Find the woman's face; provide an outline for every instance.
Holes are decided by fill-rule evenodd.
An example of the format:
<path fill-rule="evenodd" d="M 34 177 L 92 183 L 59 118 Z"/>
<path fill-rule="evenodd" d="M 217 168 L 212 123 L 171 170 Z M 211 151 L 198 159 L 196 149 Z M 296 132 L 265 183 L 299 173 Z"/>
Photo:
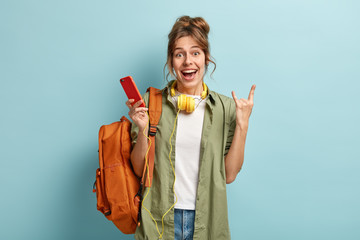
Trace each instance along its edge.
<path fill-rule="evenodd" d="M 193 37 L 187 36 L 178 39 L 175 43 L 175 47 L 172 59 L 172 63 L 175 74 L 178 81 L 177 84 L 177 90 L 182 93 L 193 95 L 201 95 L 202 89 L 202 83 L 205 71 L 205 54 Z"/>

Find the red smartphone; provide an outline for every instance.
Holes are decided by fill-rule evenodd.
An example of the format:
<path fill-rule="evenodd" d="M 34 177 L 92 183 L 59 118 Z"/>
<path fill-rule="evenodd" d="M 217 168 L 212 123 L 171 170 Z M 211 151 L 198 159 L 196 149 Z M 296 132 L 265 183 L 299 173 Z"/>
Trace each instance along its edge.
<path fill-rule="evenodd" d="M 145 107 L 144 101 L 143 101 L 139 91 L 132 77 L 131 76 L 127 76 L 127 77 L 122 78 L 121 77 L 120 82 L 128 98 L 128 99 L 132 99 L 136 100 L 131 104 L 134 105 L 137 101 L 142 100 L 142 104 L 138 107 Z"/>

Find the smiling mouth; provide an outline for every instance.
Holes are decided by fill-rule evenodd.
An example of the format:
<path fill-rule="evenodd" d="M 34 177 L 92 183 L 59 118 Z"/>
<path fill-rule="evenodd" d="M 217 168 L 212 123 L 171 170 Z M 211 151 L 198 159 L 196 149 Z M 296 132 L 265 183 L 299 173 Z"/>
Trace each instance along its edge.
<path fill-rule="evenodd" d="M 186 80 L 192 80 L 195 76 L 195 75 L 197 72 L 197 70 L 184 70 L 186 71 L 181 71 L 181 72 L 183 76 Z"/>

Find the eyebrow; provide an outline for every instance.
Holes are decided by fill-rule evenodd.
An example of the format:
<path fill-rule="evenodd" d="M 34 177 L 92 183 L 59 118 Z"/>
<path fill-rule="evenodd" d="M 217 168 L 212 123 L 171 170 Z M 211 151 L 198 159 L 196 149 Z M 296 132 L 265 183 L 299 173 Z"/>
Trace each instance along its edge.
<path fill-rule="evenodd" d="M 201 48 L 199 46 L 195 45 L 196 46 L 193 46 L 189 49 L 197 48 Z M 176 48 L 175 47 L 174 51 L 179 50 L 183 50 L 183 48 L 178 48 L 180 47 Z"/>

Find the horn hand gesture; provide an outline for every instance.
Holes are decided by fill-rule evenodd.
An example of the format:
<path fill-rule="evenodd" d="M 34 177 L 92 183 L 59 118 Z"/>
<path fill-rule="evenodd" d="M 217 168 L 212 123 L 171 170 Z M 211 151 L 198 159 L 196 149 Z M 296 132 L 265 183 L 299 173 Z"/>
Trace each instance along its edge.
<path fill-rule="evenodd" d="M 249 95 L 247 100 L 243 98 L 237 99 L 237 98 L 234 91 L 232 91 L 232 96 L 235 102 L 236 108 L 236 125 L 242 129 L 247 129 L 250 117 L 254 103 L 253 104 L 254 93 L 256 85 L 254 83 L 251 88 Z"/>

